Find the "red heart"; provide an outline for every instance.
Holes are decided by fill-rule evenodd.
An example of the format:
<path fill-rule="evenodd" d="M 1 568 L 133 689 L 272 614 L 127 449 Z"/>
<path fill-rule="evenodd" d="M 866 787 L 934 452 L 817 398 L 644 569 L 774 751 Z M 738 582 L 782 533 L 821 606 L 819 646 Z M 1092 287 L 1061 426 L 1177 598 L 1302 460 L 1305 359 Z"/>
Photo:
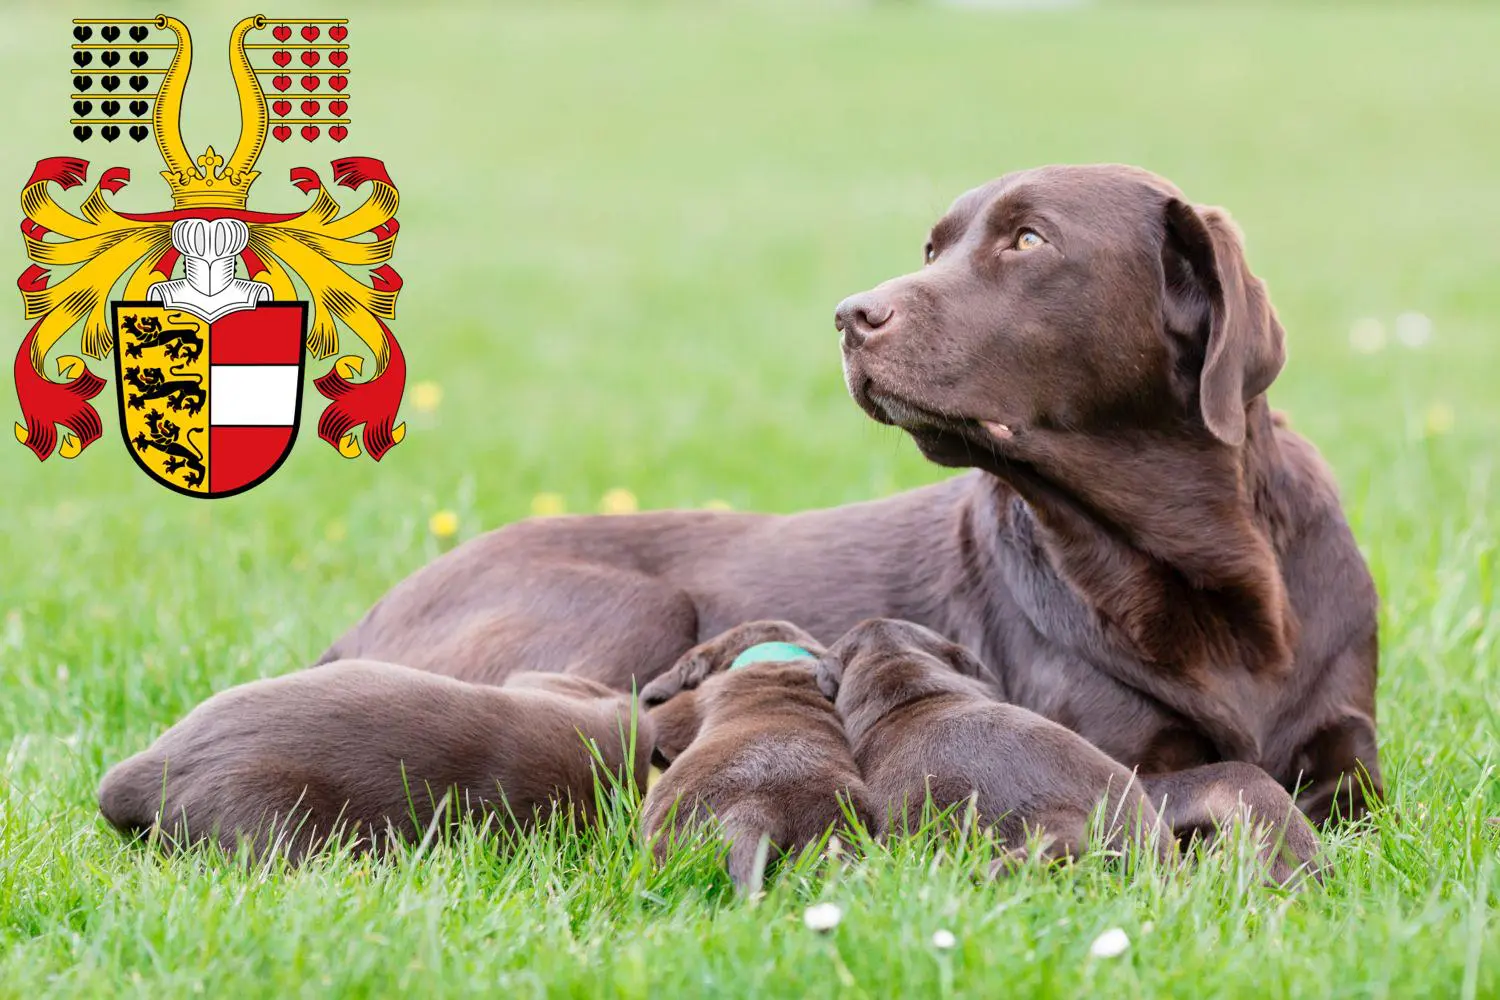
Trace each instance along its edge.
<path fill-rule="evenodd" d="M 284 42 L 291 36 L 291 30 L 289 26 L 285 25 L 281 25 L 273 28 L 273 35 L 277 41 Z"/>
<path fill-rule="evenodd" d="M 328 108 L 333 115 L 340 117 L 344 115 L 348 107 L 347 102 L 342 100 L 334 100 L 329 103 Z"/>
<path fill-rule="evenodd" d="M 290 113 L 292 106 L 289 101 L 283 100 L 278 100 L 272 104 L 273 111 L 279 116 L 284 117 Z"/>
<path fill-rule="evenodd" d="M 342 25 L 338 25 L 330 28 L 328 33 L 330 38 L 336 42 L 341 42 L 347 37 L 348 31 L 346 26 Z"/>
<path fill-rule="evenodd" d="M 330 138 L 337 142 L 342 142 L 347 135 L 348 131 L 347 128 L 341 125 L 335 125 L 330 128 L 328 133 Z"/>
<path fill-rule="evenodd" d="M 301 104 L 301 110 L 305 116 L 310 117 L 315 116 L 320 109 L 320 105 L 318 101 L 310 100 L 304 100 Z"/>
<path fill-rule="evenodd" d="M 317 76 L 313 75 L 304 75 L 301 79 L 301 84 L 303 88 L 309 92 L 317 90 L 319 82 Z"/>
<path fill-rule="evenodd" d="M 329 58 L 330 63 L 336 66 L 342 66 L 347 62 L 348 56 L 347 51 L 341 50 L 330 51 Z"/>
<path fill-rule="evenodd" d="M 320 131 L 319 127 L 312 125 L 305 125 L 301 130 L 302 137 L 309 142 L 316 140 L 320 136 Z"/>
<path fill-rule="evenodd" d="M 287 76 L 275 76 L 272 81 L 274 87 L 279 91 L 285 92 L 290 87 L 292 82 L 291 77 Z"/>
<path fill-rule="evenodd" d="M 317 51 L 307 50 L 302 53 L 301 60 L 306 66 L 311 67 L 317 64 L 320 59 L 320 55 Z"/>
<path fill-rule="evenodd" d="M 333 89 L 339 91 L 343 91 L 347 85 L 347 77 L 343 75 L 336 75 L 329 77 L 328 82 Z"/>
<path fill-rule="evenodd" d="M 275 127 L 272 131 L 274 138 L 281 142 L 285 142 L 291 136 L 292 131 L 289 126 L 282 124 Z"/>
<path fill-rule="evenodd" d="M 301 29 L 301 34 L 304 39 L 309 42 L 313 42 L 319 37 L 320 29 L 315 26 L 308 25 Z"/>
<path fill-rule="evenodd" d="M 291 53 L 285 50 L 281 50 L 274 53 L 272 58 L 274 63 L 279 67 L 285 67 L 291 60 Z"/>

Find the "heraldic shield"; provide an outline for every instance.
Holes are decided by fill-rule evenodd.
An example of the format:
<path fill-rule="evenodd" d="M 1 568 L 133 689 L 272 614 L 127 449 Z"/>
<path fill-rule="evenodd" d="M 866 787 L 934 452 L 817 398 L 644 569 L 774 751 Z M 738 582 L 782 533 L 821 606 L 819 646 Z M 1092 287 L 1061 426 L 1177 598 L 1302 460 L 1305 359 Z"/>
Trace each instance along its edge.
<path fill-rule="evenodd" d="M 308 309 L 305 301 L 268 302 L 224 314 L 211 321 L 184 309 L 153 301 L 117 301 L 111 303 L 116 338 L 116 382 L 122 434 L 137 464 L 157 481 L 183 494 L 207 498 L 222 497 L 248 490 L 272 475 L 292 451 L 300 416 Z"/>

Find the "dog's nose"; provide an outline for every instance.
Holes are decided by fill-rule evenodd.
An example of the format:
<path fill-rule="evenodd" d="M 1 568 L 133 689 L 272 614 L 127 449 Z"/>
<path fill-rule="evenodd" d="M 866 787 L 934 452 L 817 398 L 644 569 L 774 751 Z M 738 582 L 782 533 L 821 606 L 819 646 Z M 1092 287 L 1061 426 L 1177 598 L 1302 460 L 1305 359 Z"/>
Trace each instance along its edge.
<path fill-rule="evenodd" d="M 848 297 L 836 307 L 835 326 L 842 334 L 842 342 L 845 349 L 857 348 L 889 321 L 894 313 L 894 308 L 886 300 L 869 292 Z"/>

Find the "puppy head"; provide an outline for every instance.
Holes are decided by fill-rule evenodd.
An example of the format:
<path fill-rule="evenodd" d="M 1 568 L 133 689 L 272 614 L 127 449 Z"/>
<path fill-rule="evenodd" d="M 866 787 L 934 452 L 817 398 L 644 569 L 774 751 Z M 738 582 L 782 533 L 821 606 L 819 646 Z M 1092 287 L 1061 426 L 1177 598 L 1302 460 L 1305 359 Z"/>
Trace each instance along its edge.
<path fill-rule="evenodd" d="M 765 620 L 742 624 L 690 649 L 669 669 L 645 685 L 640 692 L 642 703 L 648 709 L 655 709 L 682 692 L 696 688 L 712 675 L 728 670 L 739 656 L 755 646 L 768 643 L 783 643 L 798 647 L 815 657 L 825 653 L 825 647 L 804 630 L 786 621 Z"/>
<path fill-rule="evenodd" d="M 848 631 L 818 661 L 814 671 L 821 691 L 835 700 L 847 723 L 863 710 L 876 719 L 888 709 L 925 695 L 947 692 L 994 695 L 986 668 L 969 650 L 915 623 L 891 619 L 868 619 Z"/>

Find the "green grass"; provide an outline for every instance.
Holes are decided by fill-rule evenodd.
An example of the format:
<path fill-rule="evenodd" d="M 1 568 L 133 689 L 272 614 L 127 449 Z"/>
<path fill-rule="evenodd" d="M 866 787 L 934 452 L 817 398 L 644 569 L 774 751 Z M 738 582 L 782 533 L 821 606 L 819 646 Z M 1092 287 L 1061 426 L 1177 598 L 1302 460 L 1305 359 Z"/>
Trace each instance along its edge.
<path fill-rule="evenodd" d="M 189 994 L 788 996 L 1493 996 L 1500 993 L 1497 747 L 1500 529 L 1495 380 L 1500 370 L 1500 133 L 1494 128 L 1500 10 L 1484 6 L 1095 7 L 1013 14 L 898 4 L 790 4 L 511 8 L 404 13 L 396 4 L 317 7 L 354 18 L 354 128 L 343 148 L 267 150 L 251 206 L 285 212 L 305 202 L 285 181 L 288 168 L 355 152 L 383 156 L 402 192 L 400 335 L 416 381 L 442 385 L 436 412 L 407 411 L 409 438 L 380 464 L 342 461 L 305 425 L 295 455 L 267 485 L 230 501 L 196 502 L 152 485 L 127 458 L 105 396 L 106 438 L 71 464 L 0 442 L 0 995 Z M 653 873 L 623 819 L 586 834 L 551 833 L 504 855 L 476 835 L 383 865 L 337 857 L 293 873 L 127 850 L 96 816 L 97 779 L 215 690 L 304 666 L 392 583 L 440 551 L 426 524 L 440 508 L 458 513 L 461 538 L 527 514 L 537 493 L 556 493 L 576 512 L 623 486 L 647 508 L 706 504 L 784 511 L 872 497 L 940 478 L 905 439 L 862 418 L 842 389 L 830 311 L 839 298 L 916 265 L 926 229 L 958 192 L 1004 170 L 1048 161 L 1133 161 L 1173 177 L 1192 197 L 1232 208 L 1289 333 L 1292 361 L 1271 396 L 1329 457 L 1384 599 L 1380 731 L 1390 802 L 1366 834 L 1334 837 L 1327 884 L 1293 897 L 1249 883 L 1232 851 L 1185 877 L 1122 872 L 1098 861 L 976 886 L 972 854 L 909 844 L 854 864 L 812 860 L 784 874 L 757 904 L 737 903 L 705 850 Z M 12 2 L 5 6 L 6 128 L 0 174 L 18 192 L 35 159 L 77 150 L 65 124 L 66 18 L 97 9 Z M 249 9 L 183 4 L 204 58 L 189 87 L 188 144 L 234 140 L 227 74 L 213 63 L 229 24 Z M 95 167 L 130 165 L 136 179 L 116 202 L 136 211 L 165 207 L 152 151 L 90 145 Z M 1431 343 L 1410 349 L 1389 337 L 1397 315 L 1411 309 L 1432 317 Z M 824 899 L 844 908 L 843 924 L 826 938 L 802 927 L 802 909 Z M 1089 942 L 1114 925 L 1134 942 L 1120 959 L 1089 959 Z M 1384 322 L 1383 350 L 1352 351 L 1348 331 L 1363 316 Z M 5 240 L 0 270 L 21 272 L 19 241 Z M 957 935 L 951 952 L 930 945 L 938 928 Z M 25 332 L 14 297 L 7 343 Z"/>

